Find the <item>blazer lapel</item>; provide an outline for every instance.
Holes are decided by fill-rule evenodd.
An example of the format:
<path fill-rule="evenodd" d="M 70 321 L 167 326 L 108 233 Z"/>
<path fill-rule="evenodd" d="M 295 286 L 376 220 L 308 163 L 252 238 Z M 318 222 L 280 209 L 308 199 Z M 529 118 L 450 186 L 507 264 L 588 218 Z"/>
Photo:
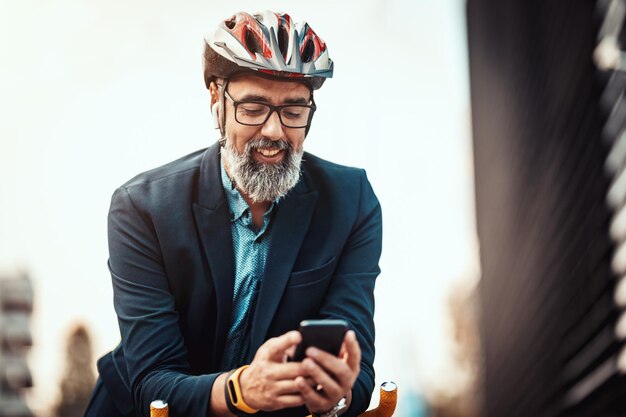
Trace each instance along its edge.
<path fill-rule="evenodd" d="M 193 212 L 196 225 L 208 263 L 216 293 L 217 306 L 217 318 L 213 362 L 214 366 L 219 367 L 227 333 L 230 325 L 234 279 L 234 264 L 232 244 L 232 238 L 229 209 L 221 182 L 219 157 L 219 144 L 215 144 L 207 149 L 200 166 L 197 203 L 193 204 Z"/>
<path fill-rule="evenodd" d="M 272 240 L 266 265 L 266 272 L 263 279 L 258 296 L 251 333 L 251 352 L 255 352 L 264 341 L 268 329 L 279 303 L 308 228 L 315 206 L 318 194 L 316 191 L 309 191 L 302 177 L 298 184 L 278 205 L 272 221 Z"/>

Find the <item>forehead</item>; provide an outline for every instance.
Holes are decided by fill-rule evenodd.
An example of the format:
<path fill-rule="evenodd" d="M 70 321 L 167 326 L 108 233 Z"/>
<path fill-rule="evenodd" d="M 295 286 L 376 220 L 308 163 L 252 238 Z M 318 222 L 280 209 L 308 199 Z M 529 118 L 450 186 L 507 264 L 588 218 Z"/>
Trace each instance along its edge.
<path fill-rule="evenodd" d="M 265 97 L 267 101 L 279 103 L 288 99 L 294 99 L 303 98 L 308 101 L 311 97 L 311 93 L 308 87 L 303 83 L 292 81 L 274 80 L 252 75 L 243 75 L 229 81 L 228 88 L 228 92 L 239 99 L 245 96 L 252 96 Z"/>

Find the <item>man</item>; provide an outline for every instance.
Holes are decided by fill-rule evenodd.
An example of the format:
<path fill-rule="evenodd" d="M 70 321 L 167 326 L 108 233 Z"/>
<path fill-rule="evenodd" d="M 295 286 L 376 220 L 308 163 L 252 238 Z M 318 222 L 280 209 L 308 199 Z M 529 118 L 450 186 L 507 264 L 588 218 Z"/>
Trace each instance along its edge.
<path fill-rule="evenodd" d="M 312 95 L 333 72 L 326 46 L 307 24 L 296 25 L 288 15 L 269 12 L 255 15 L 240 12 L 221 23 L 215 33 L 206 38 L 204 76 L 210 95 L 212 113 L 222 136 L 219 143 L 136 177 L 114 192 L 109 217 L 109 266 L 114 286 L 114 302 L 122 337 L 121 345 L 98 361 L 100 375 L 86 416 L 148 416 L 150 402 L 159 399 L 169 403 L 171 416 L 221 416 L 271 413 L 275 415 L 357 415 L 367 408 L 374 385 L 373 359 L 374 355 L 373 292 L 381 248 L 381 209 L 363 170 L 336 165 L 303 152 L 303 143 L 316 108 Z M 287 360 L 302 337 L 296 330 L 303 319 L 344 319 L 351 325 L 338 357 L 311 347 L 302 363 Z M 228 386 L 236 395 L 228 395 Z"/>

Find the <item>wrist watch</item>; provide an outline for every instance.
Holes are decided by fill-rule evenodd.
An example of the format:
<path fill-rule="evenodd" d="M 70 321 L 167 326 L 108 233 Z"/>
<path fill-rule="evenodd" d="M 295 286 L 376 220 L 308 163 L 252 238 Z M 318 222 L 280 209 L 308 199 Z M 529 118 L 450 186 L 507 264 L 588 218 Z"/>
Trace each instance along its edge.
<path fill-rule="evenodd" d="M 339 412 L 347 408 L 346 401 L 346 397 L 343 397 L 332 409 L 326 412 L 322 413 L 312 413 L 312 417 L 337 417 L 339 416 Z"/>
<path fill-rule="evenodd" d="M 259 411 L 251 407 L 244 401 L 241 386 L 240 388 L 239 378 L 242 372 L 249 367 L 249 365 L 245 365 L 230 372 L 227 376 L 225 386 L 225 401 L 230 412 L 237 416 L 251 416 Z"/>

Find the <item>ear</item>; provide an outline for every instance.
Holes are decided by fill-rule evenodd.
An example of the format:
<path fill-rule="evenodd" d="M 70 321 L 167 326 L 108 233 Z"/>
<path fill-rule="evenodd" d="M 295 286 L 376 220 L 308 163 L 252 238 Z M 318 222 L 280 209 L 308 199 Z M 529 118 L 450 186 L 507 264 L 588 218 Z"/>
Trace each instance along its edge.
<path fill-rule="evenodd" d="M 212 81 L 209 86 L 210 100 L 210 104 L 212 108 L 214 104 L 219 103 L 219 90 L 215 81 Z"/>
<path fill-rule="evenodd" d="M 221 126 L 221 106 L 219 105 L 220 101 L 220 97 L 218 85 L 215 81 L 212 81 L 209 86 L 210 100 L 210 105 L 214 126 L 215 128 L 220 130 L 220 132 L 222 131 Z"/>

